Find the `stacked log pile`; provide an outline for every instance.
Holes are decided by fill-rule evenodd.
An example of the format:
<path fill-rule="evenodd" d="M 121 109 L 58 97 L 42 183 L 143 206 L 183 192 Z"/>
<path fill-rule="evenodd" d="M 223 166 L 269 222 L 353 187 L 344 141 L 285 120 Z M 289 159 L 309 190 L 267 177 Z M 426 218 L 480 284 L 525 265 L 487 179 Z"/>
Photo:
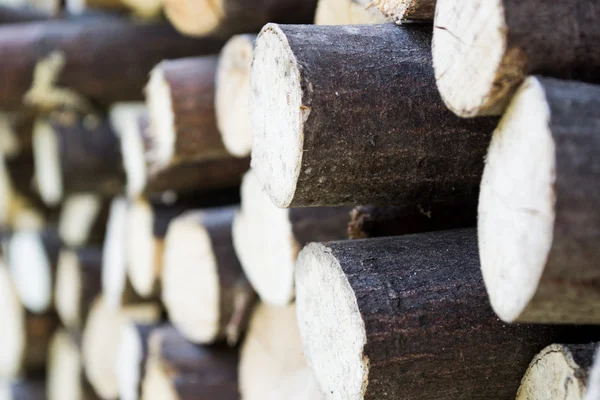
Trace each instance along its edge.
<path fill-rule="evenodd" d="M 587 0 L 541 4 L 532 0 L 266 0 L 249 3 L 242 0 L 20 0 L 0 7 L 0 398 L 24 400 L 182 400 L 541 399 L 600 400 L 600 139 L 600 61 L 595 46 L 600 36 L 598 8 Z"/>

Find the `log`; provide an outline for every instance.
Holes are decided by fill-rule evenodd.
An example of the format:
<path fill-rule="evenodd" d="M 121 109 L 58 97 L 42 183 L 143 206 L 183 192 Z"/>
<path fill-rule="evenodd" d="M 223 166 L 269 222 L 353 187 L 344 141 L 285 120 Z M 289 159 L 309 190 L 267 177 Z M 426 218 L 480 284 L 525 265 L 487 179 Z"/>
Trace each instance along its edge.
<path fill-rule="evenodd" d="M 399 27 L 392 24 L 351 26 L 281 26 L 269 24 L 262 31 L 257 40 L 251 76 L 251 101 L 254 135 L 252 166 L 271 199 L 278 207 L 326 206 L 363 204 L 400 206 L 427 203 L 442 206 L 458 206 L 476 201 L 483 167 L 483 160 L 496 120 L 462 120 L 447 110 L 439 97 L 430 63 L 430 32 L 424 27 Z"/>
<path fill-rule="evenodd" d="M 276 400 L 280 399 L 299 400 L 317 400 L 323 398 L 317 385 L 315 378 L 304 357 L 296 316 L 296 308 L 294 304 L 283 307 L 277 307 L 260 304 L 254 310 L 240 354 L 239 375 L 240 396 L 246 400 Z"/>
<path fill-rule="evenodd" d="M 216 56 L 206 56 L 166 61 L 161 62 L 152 70 L 146 90 L 147 101 L 151 124 L 150 135 L 150 148 L 147 153 L 151 170 L 156 171 L 181 162 L 220 158 L 228 154 L 225 148 L 216 124 L 214 98 L 216 69 L 218 60 Z"/>
<path fill-rule="evenodd" d="M 158 322 L 161 315 L 161 307 L 156 303 L 146 303 L 126 306 L 120 309 L 114 309 L 104 303 L 103 298 L 99 296 L 94 303 L 90 311 L 88 319 L 83 332 L 82 343 L 82 350 L 85 373 L 87 378 L 99 397 L 105 400 L 117 399 L 119 394 L 116 370 L 116 362 L 118 357 L 120 332 L 124 323 L 128 321 L 149 324 Z"/>
<path fill-rule="evenodd" d="M 440 1 L 436 9 L 433 45 L 433 61 L 437 85 L 446 105 L 458 115 L 465 117 L 502 114 L 516 90 L 528 75 L 535 74 L 560 78 L 599 82 L 600 54 L 595 50 L 600 39 L 600 31 L 596 23 L 600 13 L 594 1 L 578 0 L 548 4 L 544 3 L 543 12 L 539 12 L 540 2 L 533 0 L 520 1 L 508 0 L 455 1 Z M 555 24 L 560 21 L 560 30 Z"/>
<path fill-rule="evenodd" d="M 0 361 L 0 378 L 5 380 L 30 375 L 34 376 L 44 369 L 48 344 L 57 324 L 56 315 L 52 313 L 34 314 L 25 311 L 19 300 L 18 295 L 6 266 L 0 265 L 0 306 L 2 310 L 2 329 L 0 333 L 0 353 L 2 357 Z"/>
<path fill-rule="evenodd" d="M 51 109 L 62 106 L 81 108 L 97 105 L 106 107 L 115 102 L 143 100 L 143 91 L 149 71 L 161 60 L 215 53 L 219 51 L 223 41 L 215 38 L 195 39 L 183 37 L 166 23 L 135 23 L 123 18 L 103 16 L 91 18 L 34 22 L 26 24 L 0 26 L 0 51 L 3 61 L 3 69 L 6 79 L 0 93 L 0 108 L 8 110 L 18 108 L 24 102 L 42 109 Z M 29 48 L 29 52 L 23 53 L 22 48 Z M 95 71 L 91 80 L 89 71 Z"/>
<path fill-rule="evenodd" d="M 159 326 L 154 324 L 147 325 L 130 322 L 123 325 L 120 333 L 119 346 L 117 361 L 117 375 L 119 390 L 119 400 L 137 400 L 141 398 L 141 391 L 143 379 L 145 375 L 146 365 L 148 357 L 148 349 L 149 335 Z"/>
<path fill-rule="evenodd" d="M 29 7 L 16 7 L 12 5 L 0 5 L 0 25 L 13 24 L 17 24 L 35 21 L 46 20 L 50 18 L 48 14 L 42 11 Z"/>
<path fill-rule="evenodd" d="M 125 5 L 133 12 L 134 16 L 147 20 L 157 19 L 161 18 L 162 9 L 163 5 L 163 0 L 122 0 Z"/>
<path fill-rule="evenodd" d="M 429 23 L 434 20 L 436 5 L 436 0 L 375 0 L 374 3 L 381 13 L 396 23 L 409 22 L 420 22 Z"/>
<path fill-rule="evenodd" d="M 238 354 L 237 350 L 221 346 L 200 347 L 186 341 L 180 333 L 172 327 L 167 326 L 156 330 L 151 334 L 149 346 L 150 356 L 142 389 L 142 399 L 147 400 L 211 400 L 215 399 L 224 400 L 239 400 L 237 376 L 237 370 Z"/>
<path fill-rule="evenodd" d="M 376 237 L 394 236 L 457 228 L 476 226 L 476 213 L 477 205 L 473 203 L 467 207 L 429 207 L 421 205 L 412 205 L 404 207 L 392 206 L 358 206 L 351 211 L 351 219 L 348 225 L 348 235 L 350 239 L 360 239 Z"/>
<path fill-rule="evenodd" d="M 237 213 L 233 226 L 233 241 L 236 252 L 246 276 L 262 300 L 270 305 L 283 306 L 294 300 L 294 273 L 297 256 L 302 247 L 312 241 L 326 241 L 346 239 L 351 207 L 327 207 L 278 209 L 263 191 L 252 170 L 245 175 L 242 186 L 242 209 Z"/>
<path fill-rule="evenodd" d="M 373 7 L 371 0 L 318 0 L 314 24 L 321 25 L 345 25 L 368 24 L 386 23 L 386 18 L 377 8 Z"/>
<path fill-rule="evenodd" d="M 10 238 L 8 245 L 8 262 L 12 278 L 21 301 L 26 309 L 34 313 L 42 313 L 51 309 L 54 303 L 54 291 L 59 254 L 62 244 L 55 229 L 50 228 L 42 231 L 26 230 L 14 232 Z"/>
<path fill-rule="evenodd" d="M 91 192 L 106 196 L 111 196 L 119 194 L 123 191 L 125 180 L 119 139 L 108 122 L 93 116 L 88 116 L 83 119 L 77 119 L 73 119 L 63 120 L 38 120 L 34 128 L 33 139 L 33 145 L 37 184 L 40 194 L 45 203 L 52 205 L 58 204 L 67 194 Z"/>
<path fill-rule="evenodd" d="M 101 294 L 102 260 L 102 249 L 98 247 L 85 247 L 74 250 L 63 250 L 59 258 L 56 279 L 55 299 L 57 312 L 63 325 L 73 331 L 78 332 L 82 331 L 93 302 Z"/>
<path fill-rule="evenodd" d="M 519 89 L 494 135 L 487 158 L 480 197 L 478 227 L 483 275 L 494 311 L 505 321 L 561 323 L 600 323 L 600 293 L 596 284 L 600 276 L 597 266 L 600 259 L 600 214 L 597 209 L 600 196 L 600 86 L 536 77 L 530 77 Z"/>
<path fill-rule="evenodd" d="M 126 10 L 125 1 L 121 0 L 64 0 L 65 9 L 70 14 L 76 16 L 84 15 L 87 13 L 93 12 L 96 10 L 101 10 L 105 12 L 123 12 Z"/>
<path fill-rule="evenodd" d="M 46 400 L 46 388 L 44 380 L 35 379 L 27 380 L 0 382 L 0 398 L 3 400 Z"/>
<path fill-rule="evenodd" d="M 600 348 L 595 357 L 595 361 L 590 373 L 589 372 L 589 376 L 587 388 L 587 392 L 584 400 L 595 400 L 600 399 L 600 361 L 599 363 L 600 358 L 599 354 L 600 352 Z"/>
<path fill-rule="evenodd" d="M 252 123 L 249 109 L 250 87 L 249 77 L 256 35 L 250 34 L 243 34 L 232 37 L 225 45 L 220 54 L 216 77 L 215 110 L 217 121 L 223 144 L 229 153 L 237 157 L 249 157 L 252 147 Z"/>
<path fill-rule="evenodd" d="M 76 342 L 71 333 L 63 329 L 59 329 L 52 338 L 49 348 L 47 382 L 47 400 L 63 400 L 67 399 L 78 400 L 100 400 L 85 377 L 79 346 Z"/>
<path fill-rule="evenodd" d="M 182 0 L 164 0 L 164 12 L 172 24 L 181 32 L 187 35 L 196 36 L 214 35 L 226 37 L 241 33 L 258 32 L 267 22 L 274 22 L 290 24 L 307 24 L 312 23 L 315 11 L 317 0 L 283 0 L 254 2 L 250 3 L 244 0 L 219 0 L 215 1 L 209 0 L 190 1 Z"/>
<path fill-rule="evenodd" d="M 97 245 L 103 242 L 106 229 L 106 224 L 108 216 L 109 202 L 105 200 L 97 194 L 90 193 L 68 195 L 65 199 L 61 208 L 58 224 L 58 233 L 60 238 L 65 245 L 71 247 L 80 247 L 86 245 Z"/>
<path fill-rule="evenodd" d="M 488 303 L 485 288 L 481 277 L 475 229 L 463 229 L 397 237 L 310 244 L 300 253 L 296 269 L 297 313 L 304 352 L 323 393 L 330 399 L 378 399 L 386 397 L 397 399 L 514 399 L 521 379 L 533 357 L 546 346 L 553 343 L 587 343 L 599 333 L 598 328 L 533 325 L 508 325 L 498 320 Z"/>
<path fill-rule="evenodd" d="M 593 365 L 597 346 L 596 342 L 582 345 L 558 344 L 553 344 L 545 348 L 533 359 L 522 380 L 515 400 L 530 400 L 563 399 L 583 400 L 586 391 L 588 377 Z"/>
<path fill-rule="evenodd" d="M 165 240 L 164 265 L 162 275 L 162 301 L 169 315 L 171 322 L 187 340 L 199 344 L 209 344 L 226 340 L 232 346 L 236 344 L 245 327 L 255 299 L 254 291 L 246 278 L 234 251 L 231 232 L 234 209 L 229 207 L 186 212 L 170 222 Z M 193 306 L 200 303 L 201 307 Z"/>

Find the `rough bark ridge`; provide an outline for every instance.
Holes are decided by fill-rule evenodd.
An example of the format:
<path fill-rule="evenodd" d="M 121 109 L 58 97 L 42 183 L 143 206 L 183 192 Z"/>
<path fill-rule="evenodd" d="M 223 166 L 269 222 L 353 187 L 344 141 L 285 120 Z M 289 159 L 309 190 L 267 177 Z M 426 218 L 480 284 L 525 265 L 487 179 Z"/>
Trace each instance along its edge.
<path fill-rule="evenodd" d="M 507 325 L 498 320 L 488 302 L 479 267 L 476 232 L 474 228 L 399 237 L 336 242 L 325 244 L 324 252 L 329 252 L 338 262 L 355 295 L 366 334 L 366 343 L 362 352 L 369 365 L 365 399 L 380 399 L 386 397 L 397 399 L 514 399 L 520 380 L 532 358 L 547 345 L 557 342 L 585 343 L 600 333 L 598 328 L 557 327 L 529 325 Z M 298 280 L 302 279 L 303 270 L 299 263 Z M 321 383 L 321 388 L 326 393 L 328 388 Z M 331 341 L 340 339 L 332 336 Z"/>
<path fill-rule="evenodd" d="M 375 0 L 375 4 L 383 14 L 397 22 L 428 22 L 433 21 L 435 12 L 436 0 Z"/>

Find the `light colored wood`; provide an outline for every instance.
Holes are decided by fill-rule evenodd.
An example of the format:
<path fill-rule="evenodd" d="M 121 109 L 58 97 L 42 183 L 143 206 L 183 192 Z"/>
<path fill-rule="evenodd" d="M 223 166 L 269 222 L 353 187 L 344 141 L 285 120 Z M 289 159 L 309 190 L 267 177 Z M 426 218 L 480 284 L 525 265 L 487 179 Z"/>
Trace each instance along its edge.
<path fill-rule="evenodd" d="M 373 3 L 381 12 L 393 21 L 398 23 L 407 22 L 432 22 L 435 14 L 436 0 L 374 0 Z"/>
<path fill-rule="evenodd" d="M 376 8 L 375 8 L 370 0 L 319 0 L 317 6 L 315 17 L 315 24 L 320 25 L 340 25 L 363 24 L 373 24 L 386 22 L 385 16 Z"/>

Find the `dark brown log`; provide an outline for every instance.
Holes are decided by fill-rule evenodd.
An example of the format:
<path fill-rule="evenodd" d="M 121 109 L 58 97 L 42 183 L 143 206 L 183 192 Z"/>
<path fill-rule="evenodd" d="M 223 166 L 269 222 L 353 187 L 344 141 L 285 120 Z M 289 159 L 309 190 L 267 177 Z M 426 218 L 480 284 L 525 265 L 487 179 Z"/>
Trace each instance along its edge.
<path fill-rule="evenodd" d="M 157 323 L 161 316 L 161 307 L 156 303 L 146 303 L 126 306 L 120 309 L 114 309 L 104 303 L 100 296 L 95 302 L 91 310 L 83 332 L 82 343 L 82 348 L 84 367 L 87 379 L 100 397 L 105 400 L 117 399 L 119 394 L 117 374 L 115 368 L 118 357 L 120 338 L 119 334 L 123 325 L 129 321 L 145 324 Z"/>
<path fill-rule="evenodd" d="M 446 105 L 458 115 L 465 117 L 502 114 L 516 90 L 527 76 L 533 74 L 600 83 L 600 52 L 596 51 L 600 33 L 597 21 L 600 16 L 600 11 L 594 1 L 580 0 L 547 3 L 539 0 L 500 0 L 494 1 L 480 0 L 472 1 L 453 0 L 439 2 L 436 9 L 433 48 L 433 57 L 437 86 Z"/>
<path fill-rule="evenodd" d="M 515 400 L 575 399 L 582 400 L 586 392 L 588 377 L 593 365 L 597 347 L 597 342 L 583 345 L 559 344 L 554 344 L 547 347 L 535 356 L 523 378 Z"/>
<path fill-rule="evenodd" d="M 148 156 L 151 171 L 156 171 L 181 162 L 197 161 L 225 157 L 227 153 L 217 127 L 214 102 L 215 78 L 218 58 L 214 56 L 206 56 L 160 62 L 152 71 L 146 92 L 151 124 L 150 134 L 151 134 Z"/>
<path fill-rule="evenodd" d="M 305 354 L 323 393 L 330 399 L 380 399 L 384 397 L 396 399 L 514 399 L 521 379 L 532 358 L 547 345 L 557 342 L 586 343 L 600 334 L 597 327 L 572 327 L 533 325 L 508 325 L 498 320 L 490 306 L 481 276 L 475 228 L 395 237 L 310 244 L 300 254 L 297 266 L 297 315 Z"/>
<path fill-rule="evenodd" d="M 34 150 L 37 184 L 42 199 L 48 204 L 53 205 L 58 204 L 66 194 L 91 192 L 106 196 L 111 196 L 121 193 L 124 189 L 125 179 L 119 139 L 107 121 L 91 115 L 79 120 L 75 115 L 67 115 L 63 114 L 60 119 L 38 120 L 34 128 Z"/>
<path fill-rule="evenodd" d="M 256 307 L 253 313 L 240 355 L 239 374 L 239 382 L 241 397 L 246 400 L 283 399 L 306 400 L 318 400 L 322 397 L 313 374 L 304 357 L 296 316 L 296 308 L 294 304 L 283 307 L 277 307 L 261 304 Z"/>
<path fill-rule="evenodd" d="M 55 299 L 57 312 L 64 326 L 74 331 L 82 331 L 93 302 L 101 292 L 102 262 L 102 249 L 98 247 L 87 247 L 74 250 L 63 250 L 60 255 L 56 279 Z"/>
<path fill-rule="evenodd" d="M 346 239 L 351 207 L 326 207 L 279 209 L 271 201 L 268 195 L 264 193 L 252 169 L 244 177 L 242 188 L 242 209 L 236 216 L 233 227 L 233 239 L 237 255 L 248 279 L 262 300 L 268 304 L 281 306 L 289 304 L 294 298 L 294 273 L 297 256 L 302 247 L 312 241 L 329 241 Z"/>
<path fill-rule="evenodd" d="M 150 336 L 150 359 L 147 366 L 147 371 L 143 384 L 142 392 L 144 400 L 161 400 L 165 399 L 180 400 L 239 400 L 237 376 L 237 370 L 238 354 L 237 350 L 221 346 L 200 347 L 187 342 L 174 327 L 167 326 L 156 330 Z"/>
<path fill-rule="evenodd" d="M 462 120 L 447 110 L 439 97 L 430 63 L 430 28 L 388 25 L 332 26 L 281 26 L 270 24 L 264 28 L 257 41 L 251 74 L 254 140 L 251 164 L 264 188 L 278 207 L 353 205 L 360 204 L 411 206 L 427 202 L 429 206 L 465 206 L 476 201 L 483 167 L 483 160 L 496 119 Z"/>
<path fill-rule="evenodd" d="M 245 331 L 247 321 L 256 297 L 252 288 L 246 278 L 234 251 L 232 239 L 232 225 L 235 209 L 224 207 L 184 213 L 170 222 L 165 241 L 164 265 L 162 275 L 162 301 L 169 315 L 171 323 L 189 340 L 195 343 L 208 344 L 226 340 L 231 345 L 237 343 L 241 333 Z"/>
<path fill-rule="evenodd" d="M 198 40 L 183 37 L 166 23 L 136 23 L 125 19 L 106 16 L 64 21 L 46 21 L 0 27 L 0 52 L 3 63 L 3 73 L 5 78 L 0 86 L 0 108 L 11 109 L 19 107 L 24 101 L 44 109 L 60 106 L 75 106 L 81 109 L 81 96 L 94 104 L 105 106 L 118 101 L 142 100 L 148 73 L 160 60 L 214 53 L 219 51 L 223 41 L 209 38 Z M 37 82 L 34 82 L 34 71 L 42 59 L 46 61 L 38 70 Z M 22 48 L 27 48 L 31 50 L 23 54 Z M 95 71 L 91 80 L 89 71 Z M 53 67 L 56 71 L 43 69 Z"/>
<path fill-rule="evenodd" d="M 61 239 L 66 246 L 75 247 L 94 245 L 99 245 L 103 243 L 105 234 L 110 203 L 97 194 L 89 193 L 70 195 L 64 199 L 61 209 L 58 224 L 58 232 Z"/>
<path fill-rule="evenodd" d="M 373 7 L 373 3 L 369 0 L 318 0 L 315 18 L 315 24 L 320 25 L 343 25 L 366 24 L 386 23 L 386 18 L 377 8 Z"/>
<path fill-rule="evenodd" d="M 31 379 L 33 380 L 25 380 L 4 382 L 0 383 L 0 397 L 4 400 L 46 400 L 46 386 L 43 380 Z"/>
<path fill-rule="evenodd" d="M 560 323 L 600 323 L 600 296 L 598 264 L 600 260 L 600 144 L 600 86 L 538 77 L 532 77 L 527 79 L 514 98 L 494 135 L 487 158 L 479 206 L 478 228 L 483 275 L 494 311 L 505 321 Z"/>
<path fill-rule="evenodd" d="M 374 3 L 381 12 L 393 21 L 398 23 L 403 22 L 430 22 L 434 19 L 436 4 L 436 0 L 375 0 Z"/>
<path fill-rule="evenodd" d="M 249 109 L 250 83 L 249 79 L 256 35 L 250 34 L 243 34 L 232 37 L 223 48 L 220 54 L 216 77 L 215 110 L 217 122 L 223 143 L 230 154 L 239 157 L 249 157 L 252 147 L 252 123 Z"/>
<path fill-rule="evenodd" d="M 8 262 L 13 280 L 20 299 L 26 309 L 35 313 L 42 313 L 51 309 L 54 302 L 54 291 L 59 254 L 62 244 L 56 230 L 51 227 L 41 231 L 33 230 L 24 230 L 13 232 L 8 245 Z"/>
<path fill-rule="evenodd" d="M 120 341 L 117 362 L 117 374 L 120 400 L 137 400 L 141 398 L 141 392 L 143 379 L 145 375 L 146 365 L 149 353 L 148 348 L 150 334 L 159 326 L 157 325 L 150 325 L 138 324 L 134 322 L 130 322 L 123 325 L 120 334 Z"/>
<path fill-rule="evenodd" d="M 180 31 L 185 34 L 195 36 L 204 36 L 210 34 L 226 37 L 239 33 L 258 32 L 267 22 L 274 22 L 292 24 L 305 24 L 312 23 L 315 11 L 317 0 L 265 0 L 249 2 L 242 0 L 200 0 L 196 1 L 176 0 L 164 0 L 164 10 L 171 23 Z"/>
<path fill-rule="evenodd" d="M 388 206 L 360 206 L 353 209 L 351 215 L 351 220 L 348 225 L 348 236 L 352 239 L 359 239 L 375 237 L 393 236 L 456 228 L 476 226 L 476 202 L 466 207 L 429 207 L 420 204 L 406 207 Z"/>

